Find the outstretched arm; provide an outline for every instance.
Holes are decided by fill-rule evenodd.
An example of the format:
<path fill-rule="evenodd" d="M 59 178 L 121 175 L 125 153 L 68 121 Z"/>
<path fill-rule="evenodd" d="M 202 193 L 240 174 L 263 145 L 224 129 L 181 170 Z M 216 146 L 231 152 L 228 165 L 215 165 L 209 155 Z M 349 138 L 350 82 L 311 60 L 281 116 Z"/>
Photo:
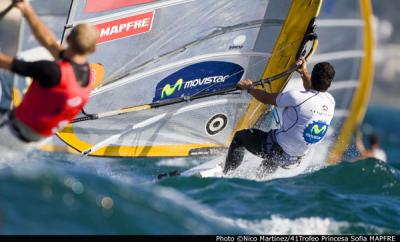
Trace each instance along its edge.
<path fill-rule="evenodd" d="M 12 64 L 13 58 L 0 52 L 0 68 L 8 70 L 11 70 L 11 66 Z"/>
<path fill-rule="evenodd" d="M 311 77 L 311 76 L 307 68 L 307 61 L 304 59 L 299 59 L 296 64 L 297 66 L 301 66 L 300 67 L 297 71 L 300 75 L 303 81 L 303 85 L 306 91 L 310 90 L 312 88 Z"/>
<path fill-rule="evenodd" d="M 243 90 L 248 90 L 251 95 L 256 99 L 262 103 L 276 105 L 276 99 L 278 95 L 278 93 L 267 93 L 263 90 L 257 89 L 253 87 L 253 82 L 250 80 L 244 80 L 238 83 L 238 87 Z"/>
<path fill-rule="evenodd" d="M 25 0 L 24 0 L 16 4 L 16 7 L 19 8 L 25 18 L 29 24 L 31 28 L 34 35 L 40 44 L 48 50 L 56 60 L 59 58 L 60 53 L 63 49 L 59 43 L 58 43 L 54 33 L 49 29 L 45 25 L 39 18 L 29 3 Z"/>
<path fill-rule="evenodd" d="M 363 143 L 362 138 L 362 134 L 360 129 L 359 128 L 356 132 L 355 142 L 356 146 L 360 153 L 360 158 L 363 159 L 367 158 L 371 156 L 372 156 L 372 152 L 366 149 Z"/>
<path fill-rule="evenodd" d="M 363 143 L 362 139 L 362 135 L 360 130 L 358 130 L 360 129 L 356 130 L 355 141 L 356 146 L 360 153 L 361 154 L 365 153 L 366 149 Z"/>

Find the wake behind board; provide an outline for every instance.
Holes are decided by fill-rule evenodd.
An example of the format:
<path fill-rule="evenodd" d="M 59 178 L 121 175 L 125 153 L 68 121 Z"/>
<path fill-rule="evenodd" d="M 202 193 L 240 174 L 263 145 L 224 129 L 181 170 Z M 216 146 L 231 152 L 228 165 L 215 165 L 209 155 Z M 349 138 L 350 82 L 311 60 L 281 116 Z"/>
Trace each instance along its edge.
<path fill-rule="evenodd" d="M 185 177 L 193 176 L 205 178 L 210 177 L 225 177 L 223 171 L 225 160 L 225 156 L 221 156 L 216 158 L 202 164 L 180 173 L 181 176 L 187 176 Z M 242 165 L 235 170 L 229 173 L 227 177 L 248 178 L 252 178 L 256 179 L 258 172 L 258 168 L 262 160 L 259 158 L 251 154 L 246 152 Z"/>
<path fill-rule="evenodd" d="M 222 177 L 223 175 L 223 171 L 224 157 L 218 157 L 214 159 L 192 168 L 181 173 L 181 176 L 185 176 L 187 177 L 192 176 L 203 177 L 201 178 L 210 177 Z"/>
<path fill-rule="evenodd" d="M 310 167 L 317 167 L 316 164 L 312 164 L 314 159 L 316 162 L 320 153 L 321 148 L 320 146 L 316 154 L 314 149 L 312 149 L 300 164 L 295 164 L 286 168 L 278 167 L 274 169 L 260 169 L 260 165 L 264 160 L 248 152 L 245 153 L 242 163 L 237 169 L 226 174 L 223 173 L 223 170 L 226 156 L 219 156 L 206 162 L 182 172 L 180 175 L 186 177 L 193 176 L 205 178 L 211 177 L 222 178 L 220 177 L 233 178 L 239 178 L 255 180 L 268 180 L 277 178 L 292 177 L 304 173 Z"/>
<path fill-rule="evenodd" d="M 298 175 L 303 173 L 307 166 L 307 162 L 302 162 L 300 166 L 295 166 L 289 169 L 279 168 L 269 171 L 260 172 L 259 168 L 262 161 L 261 159 L 250 154 L 247 152 L 240 167 L 226 175 L 223 172 L 225 157 L 218 157 L 202 164 L 180 173 L 180 176 L 190 177 L 191 176 L 206 178 L 212 177 L 219 178 L 223 177 L 248 179 L 255 180 L 268 180 L 277 178 L 290 177 Z"/>

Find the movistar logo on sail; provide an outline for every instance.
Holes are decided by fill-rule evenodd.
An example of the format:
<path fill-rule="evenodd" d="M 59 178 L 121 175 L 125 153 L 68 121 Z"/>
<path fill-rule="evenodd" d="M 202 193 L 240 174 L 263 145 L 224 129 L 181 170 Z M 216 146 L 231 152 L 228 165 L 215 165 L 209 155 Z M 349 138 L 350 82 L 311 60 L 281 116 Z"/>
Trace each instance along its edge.
<path fill-rule="evenodd" d="M 309 144 L 313 144 L 318 142 L 321 141 L 326 134 L 328 129 L 328 124 L 322 121 L 315 121 L 311 123 L 305 128 L 303 135 L 305 141 Z"/>
<path fill-rule="evenodd" d="M 161 99 L 163 99 L 172 95 L 177 91 L 181 91 L 183 85 L 183 90 L 190 89 L 212 84 L 220 83 L 224 83 L 229 77 L 229 75 L 225 75 L 225 76 L 220 75 L 218 76 L 213 76 L 202 78 L 200 78 L 184 82 L 182 78 L 176 81 L 176 83 L 172 86 L 169 84 L 167 84 L 163 87 L 161 95 Z"/>
<path fill-rule="evenodd" d="M 204 77 L 206 78 L 192 80 L 185 82 L 185 89 L 198 87 L 199 86 L 207 85 L 217 83 L 224 83 L 227 78 L 229 78 L 229 75 L 225 75 L 227 76 L 218 76 Z"/>
<path fill-rule="evenodd" d="M 183 83 L 183 79 L 179 79 L 174 85 L 172 88 L 170 84 L 166 84 L 162 90 L 161 96 L 162 100 L 163 98 L 168 97 L 174 94 L 176 90 L 180 91 L 182 87 Z"/>
<path fill-rule="evenodd" d="M 168 99 L 195 95 L 199 93 L 210 93 L 219 91 L 234 87 L 241 79 L 244 73 L 244 68 L 237 64 L 229 62 L 217 61 L 207 61 L 203 62 L 197 63 L 185 67 L 174 72 L 163 79 L 155 86 L 155 93 L 153 98 L 153 102 L 163 101 Z"/>

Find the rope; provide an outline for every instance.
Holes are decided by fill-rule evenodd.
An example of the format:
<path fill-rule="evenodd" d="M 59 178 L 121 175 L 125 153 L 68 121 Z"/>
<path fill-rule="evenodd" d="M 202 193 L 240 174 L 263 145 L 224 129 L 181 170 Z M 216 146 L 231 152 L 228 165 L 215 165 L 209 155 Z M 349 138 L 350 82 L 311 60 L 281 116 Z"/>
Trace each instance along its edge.
<path fill-rule="evenodd" d="M 0 13 L 0 20 L 1 20 L 7 15 L 9 11 L 13 9 L 18 2 L 21 2 L 21 0 L 12 0 L 12 3 L 5 9 L 1 12 Z"/>

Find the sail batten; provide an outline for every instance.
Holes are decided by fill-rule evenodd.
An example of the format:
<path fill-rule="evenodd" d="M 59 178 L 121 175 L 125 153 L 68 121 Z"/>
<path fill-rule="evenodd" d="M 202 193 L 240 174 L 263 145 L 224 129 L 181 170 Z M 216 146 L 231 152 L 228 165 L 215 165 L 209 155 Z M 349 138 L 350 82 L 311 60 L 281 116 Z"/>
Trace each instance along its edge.
<path fill-rule="evenodd" d="M 202 61 L 209 59 L 216 59 L 216 60 L 225 58 L 230 57 L 241 56 L 256 57 L 267 58 L 271 56 L 271 53 L 252 52 L 231 51 L 227 52 L 215 53 L 204 55 L 202 55 L 187 59 L 178 61 L 176 62 L 170 63 L 166 65 L 155 68 L 146 72 L 142 72 L 135 75 L 130 76 L 119 79 L 118 81 L 105 86 L 94 91 L 92 94 L 94 96 L 113 89 L 136 81 L 148 76 L 152 75 L 178 67 L 184 65 L 192 64 L 197 62 Z"/>
<path fill-rule="evenodd" d="M 318 54 L 316 54 L 312 60 L 309 62 L 314 63 L 329 60 L 334 61 L 332 60 L 337 60 L 350 59 L 357 58 L 359 59 L 364 57 L 364 51 L 360 50 L 353 50 L 349 51 L 340 51 L 328 53 Z"/>
<path fill-rule="evenodd" d="M 317 20 L 317 23 L 318 27 L 322 28 L 327 27 L 363 27 L 365 24 L 363 20 L 359 19 L 325 19 L 321 20 Z"/>

